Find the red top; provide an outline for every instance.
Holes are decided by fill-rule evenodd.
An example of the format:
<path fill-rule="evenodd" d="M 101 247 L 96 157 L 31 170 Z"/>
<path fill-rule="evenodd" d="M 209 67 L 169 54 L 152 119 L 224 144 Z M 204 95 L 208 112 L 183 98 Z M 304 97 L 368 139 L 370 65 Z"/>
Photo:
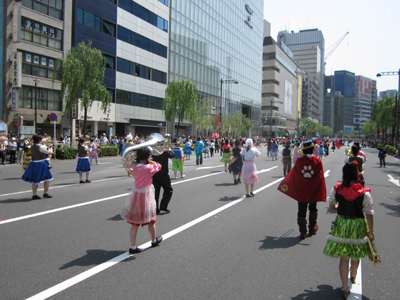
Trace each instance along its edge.
<path fill-rule="evenodd" d="M 229 153 L 229 149 L 232 148 L 229 144 L 224 144 L 222 147 L 224 153 Z"/>

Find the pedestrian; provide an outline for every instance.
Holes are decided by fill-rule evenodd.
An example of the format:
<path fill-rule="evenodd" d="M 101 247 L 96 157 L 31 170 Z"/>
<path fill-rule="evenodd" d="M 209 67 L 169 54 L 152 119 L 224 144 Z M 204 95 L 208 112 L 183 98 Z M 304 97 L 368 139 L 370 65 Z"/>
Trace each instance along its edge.
<path fill-rule="evenodd" d="M 213 138 L 210 142 L 210 156 L 212 157 L 214 156 L 215 144 Z"/>
<path fill-rule="evenodd" d="M 364 188 L 365 182 L 363 174 L 364 173 L 363 166 L 365 161 L 363 156 L 359 155 L 360 149 L 359 143 L 355 142 L 352 146 L 350 151 L 346 150 L 346 154 L 349 155 L 344 159 L 344 164 L 351 162 L 355 162 L 357 165 L 358 173 L 357 178 L 358 176 L 358 180 L 357 182 L 361 184 Z"/>
<path fill-rule="evenodd" d="M 328 198 L 330 211 L 337 211 L 337 216 L 334 222 L 323 253 L 329 257 L 340 257 L 339 266 L 339 272 L 342 283 L 341 296 L 346 299 L 350 293 L 350 289 L 348 284 L 349 276 L 349 259 L 350 261 L 350 280 L 354 285 L 356 282 L 357 270 L 360 262 L 360 258 L 364 258 L 368 254 L 367 225 L 369 229 L 369 239 L 374 240 L 373 213 L 373 200 L 369 189 L 364 188 L 361 184 L 357 182 L 357 165 L 353 163 L 346 163 L 342 169 L 343 177 L 343 181 L 335 185 L 332 189 Z M 366 218 L 365 222 L 364 213 Z"/>
<path fill-rule="evenodd" d="M 33 144 L 30 148 L 32 158 L 30 162 L 21 179 L 26 182 L 32 183 L 32 200 L 41 199 L 41 197 L 37 195 L 37 192 L 39 184 L 44 183 L 44 191 L 43 198 L 53 198 L 49 194 L 50 182 L 53 178 L 46 161 L 49 161 L 49 157 L 53 152 L 52 148 L 48 149 L 44 144 L 44 138 L 40 135 L 34 135 L 33 138 Z"/>
<path fill-rule="evenodd" d="M 181 141 L 177 140 L 175 142 L 175 146 L 174 149 L 173 147 L 174 157 L 172 165 L 172 169 L 174 172 L 174 176 L 176 180 L 177 178 L 177 171 L 179 170 L 181 174 L 181 178 L 187 177 L 183 174 L 183 152 L 180 146 L 180 142 Z"/>
<path fill-rule="evenodd" d="M 382 168 L 382 163 L 383 165 L 383 167 L 386 168 L 386 164 L 385 159 L 387 152 L 387 148 L 383 146 L 380 144 L 378 144 L 378 146 L 377 150 L 379 151 L 378 155 L 380 162 L 380 168 Z"/>
<path fill-rule="evenodd" d="M 229 173 L 233 173 L 234 183 L 235 185 L 241 183 L 241 173 L 243 165 L 243 161 L 241 153 L 240 143 L 237 139 L 234 144 L 235 146 L 232 150 L 232 157 L 231 161 L 229 165 Z"/>
<path fill-rule="evenodd" d="M 192 153 L 191 144 L 188 138 L 185 142 L 184 152 L 186 160 L 190 160 L 190 157 Z"/>
<path fill-rule="evenodd" d="M 17 144 L 15 137 L 12 137 L 9 143 L 8 144 L 8 152 L 10 156 L 10 164 L 15 164 L 16 160 Z"/>
<path fill-rule="evenodd" d="M 298 142 L 294 142 L 293 157 L 293 166 L 294 166 L 298 158 L 302 157 L 301 156 L 299 152 L 300 148 L 299 149 L 299 144 Z"/>
<path fill-rule="evenodd" d="M 17 164 L 22 164 L 24 149 L 24 141 L 22 137 L 18 140 L 17 145 Z"/>
<path fill-rule="evenodd" d="M 271 154 L 272 160 L 277 160 L 278 158 L 278 154 L 279 150 L 278 149 L 278 145 L 276 141 L 274 140 L 271 147 Z"/>
<path fill-rule="evenodd" d="M 89 148 L 85 143 L 84 139 L 80 138 L 79 140 L 78 149 L 78 154 L 77 152 L 78 160 L 76 170 L 76 171 L 79 175 L 79 183 L 90 183 L 89 176 L 91 170 L 88 153 L 89 149 Z M 82 181 L 83 173 L 87 174 L 86 175 L 86 181 Z"/>
<path fill-rule="evenodd" d="M 148 225 L 148 230 L 150 235 L 152 248 L 158 246 L 161 242 L 163 238 L 161 236 L 156 238 L 156 204 L 152 176 L 163 168 L 160 164 L 150 159 L 151 152 L 149 147 L 137 149 L 136 158 L 137 165 L 133 168 L 132 175 L 135 180 L 134 184 L 127 198 L 126 203 L 120 216 L 128 223 L 131 224 L 130 235 L 130 240 L 131 246 L 129 249 L 129 254 L 141 253 L 143 249 L 136 247 L 136 239 L 139 226 L 143 226 Z"/>
<path fill-rule="evenodd" d="M 204 145 L 201 141 L 200 137 L 198 137 L 196 143 L 195 149 L 196 159 L 196 165 L 202 165 L 203 161 L 203 153 Z"/>
<path fill-rule="evenodd" d="M 210 158 L 210 144 L 206 138 L 204 145 L 206 147 L 203 150 L 204 158 Z"/>
<path fill-rule="evenodd" d="M 227 166 L 231 161 L 231 154 L 230 149 L 233 148 L 229 145 L 229 141 L 230 140 L 226 139 L 224 144 L 222 145 L 221 149 L 223 153 L 222 159 L 219 161 L 222 162 L 225 164 L 225 172 L 228 172 Z"/>
<path fill-rule="evenodd" d="M 307 222 L 306 218 L 307 208 L 309 209 L 309 235 L 312 236 L 318 231 L 319 227 L 317 223 L 318 212 L 317 207 L 317 202 L 322 201 L 326 201 L 326 191 L 325 180 L 322 161 L 313 155 L 314 145 L 311 140 L 303 143 L 302 150 L 304 156 L 298 158 L 291 172 L 283 179 L 278 188 L 278 190 L 298 201 L 298 205 L 297 222 L 299 227 L 300 239 L 305 239 L 307 236 Z"/>
<path fill-rule="evenodd" d="M 245 184 L 246 196 L 247 198 L 254 197 L 253 191 L 255 182 L 259 182 L 257 169 L 254 161 L 255 157 L 257 157 L 261 154 L 253 145 L 253 140 L 250 138 L 248 138 L 245 143 L 247 148 L 242 149 L 242 154 L 244 157 L 244 161 L 243 165 L 242 170 L 243 183 Z M 248 191 L 250 186 L 250 192 Z"/>
<path fill-rule="evenodd" d="M 6 161 L 6 152 L 8 144 L 7 139 L 5 136 L 1 136 L 3 137 L 0 137 L 0 154 L 2 161 L 2 165 L 5 165 Z"/>
<path fill-rule="evenodd" d="M 216 137 L 215 142 L 215 152 L 216 154 L 219 153 L 220 149 L 220 142 L 218 137 Z"/>
<path fill-rule="evenodd" d="M 90 150 L 89 155 L 90 165 L 92 165 L 92 161 L 94 158 L 96 162 L 96 166 L 97 165 L 101 164 L 98 161 L 98 147 L 96 143 L 95 143 L 93 138 L 90 139 L 89 152 Z"/>
<path fill-rule="evenodd" d="M 319 145 L 318 154 L 320 159 L 322 159 L 325 155 L 325 151 L 323 143 L 321 142 Z"/>
<path fill-rule="evenodd" d="M 335 151 L 335 147 L 336 149 L 335 143 L 336 142 L 332 141 L 331 149 L 334 154 Z"/>
<path fill-rule="evenodd" d="M 285 145 L 285 147 L 282 152 L 283 158 L 282 157 L 283 169 L 283 173 L 285 177 L 290 171 L 292 167 L 292 160 L 290 146 L 289 142 L 288 141 Z"/>
<path fill-rule="evenodd" d="M 164 213 L 170 213 L 168 206 L 173 194 L 173 189 L 171 185 L 171 180 L 169 174 L 168 163 L 169 159 L 174 158 L 174 153 L 171 148 L 167 147 L 159 155 L 155 154 L 156 150 L 153 150 L 152 153 L 153 160 L 161 165 L 161 170 L 153 175 L 153 185 L 155 190 L 156 212 L 158 215 L 161 211 Z M 163 196 L 159 205 L 159 199 L 161 187 L 163 188 Z"/>
<path fill-rule="evenodd" d="M 267 144 L 267 157 L 269 157 L 271 155 L 272 145 L 273 144 L 270 138 L 269 137 Z"/>

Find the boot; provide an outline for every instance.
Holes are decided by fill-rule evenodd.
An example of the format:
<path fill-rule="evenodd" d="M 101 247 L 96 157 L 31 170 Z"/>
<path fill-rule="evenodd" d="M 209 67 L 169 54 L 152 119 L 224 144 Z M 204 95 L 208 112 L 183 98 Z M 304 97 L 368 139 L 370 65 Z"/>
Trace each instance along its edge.
<path fill-rule="evenodd" d="M 298 226 L 299 224 L 300 239 L 305 239 L 307 236 L 307 221 L 305 217 L 299 217 L 297 220 Z"/>
<path fill-rule="evenodd" d="M 309 232 L 310 236 L 315 235 L 319 228 L 318 224 L 317 226 L 317 221 L 318 211 L 309 211 Z"/>

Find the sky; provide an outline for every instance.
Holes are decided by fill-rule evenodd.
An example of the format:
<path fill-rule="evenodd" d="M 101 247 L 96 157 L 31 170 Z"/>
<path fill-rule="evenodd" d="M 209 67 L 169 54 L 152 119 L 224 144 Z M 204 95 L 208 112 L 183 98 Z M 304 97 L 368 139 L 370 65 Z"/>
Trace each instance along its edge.
<path fill-rule="evenodd" d="M 297 32 L 300 30 L 317 28 L 322 31 L 325 39 L 325 49 L 333 45 L 347 32 L 350 32 L 326 61 L 325 75 L 333 75 L 334 71 L 345 70 L 376 80 L 378 92 L 393 89 L 397 90 L 399 85 L 399 75 L 383 76 L 377 78 L 376 74 L 382 72 L 399 72 L 400 66 L 400 0 L 394 0 L 329 0 L 264 0 L 264 17 L 271 25 L 271 35 L 276 42 L 278 31 L 285 30 Z"/>

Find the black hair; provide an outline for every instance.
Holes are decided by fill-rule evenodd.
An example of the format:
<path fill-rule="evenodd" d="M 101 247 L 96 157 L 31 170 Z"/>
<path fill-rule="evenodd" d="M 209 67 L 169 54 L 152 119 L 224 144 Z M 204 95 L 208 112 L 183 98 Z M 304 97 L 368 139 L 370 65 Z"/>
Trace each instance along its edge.
<path fill-rule="evenodd" d="M 84 139 L 80 138 L 79 140 L 79 144 L 82 144 L 86 141 Z"/>
<path fill-rule="evenodd" d="M 237 139 L 235 142 L 235 145 L 240 145 L 240 143 Z"/>
<path fill-rule="evenodd" d="M 150 156 L 151 155 L 150 150 L 148 147 L 144 147 L 146 148 L 141 148 L 137 150 L 136 157 L 136 162 L 139 163 L 140 163 L 141 160 L 145 160 L 147 165 L 148 161 L 148 159 Z"/>
<path fill-rule="evenodd" d="M 343 185 L 341 186 L 348 187 L 351 185 L 351 182 L 357 182 L 358 171 L 357 164 L 353 163 L 346 163 L 343 167 L 342 171 L 343 173 Z"/>
<path fill-rule="evenodd" d="M 40 135 L 34 135 L 33 138 L 34 145 L 35 144 L 41 143 L 39 142 L 44 138 Z"/>
<path fill-rule="evenodd" d="M 360 150 L 360 149 L 359 145 L 356 145 L 356 143 L 354 143 L 351 149 L 351 153 L 352 152 L 354 156 L 357 156 Z"/>
<path fill-rule="evenodd" d="M 225 145 L 228 145 L 229 144 L 229 140 L 227 138 L 225 141 Z"/>
<path fill-rule="evenodd" d="M 91 137 L 90 142 L 93 142 L 95 140 L 92 138 Z"/>

